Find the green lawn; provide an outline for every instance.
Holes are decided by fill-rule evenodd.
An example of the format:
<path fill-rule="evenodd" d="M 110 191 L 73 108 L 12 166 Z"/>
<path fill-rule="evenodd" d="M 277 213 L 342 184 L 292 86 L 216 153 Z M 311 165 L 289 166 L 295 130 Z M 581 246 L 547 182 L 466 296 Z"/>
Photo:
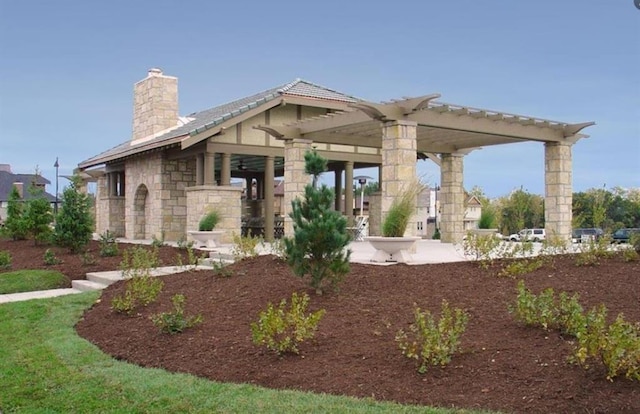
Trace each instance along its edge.
<path fill-rule="evenodd" d="M 67 278 L 59 272 L 50 270 L 21 270 L 12 272 L 0 273 L 0 294 L 5 294 L 52 289 L 64 287 L 67 282 Z"/>
<path fill-rule="evenodd" d="M 184 374 L 176 374 L 158 369 L 149 369 L 114 360 L 77 335 L 72 327 L 83 313 L 99 296 L 95 291 L 50 299 L 0 304 L 0 412 L 59 413 L 117 412 L 142 413 L 188 412 L 192 413 L 285 412 L 396 413 L 472 413 L 472 411 L 458 411 L 401 405 L 327 395 L 289 391 L 275 391 L 254 386 L 218 383 Z"/>

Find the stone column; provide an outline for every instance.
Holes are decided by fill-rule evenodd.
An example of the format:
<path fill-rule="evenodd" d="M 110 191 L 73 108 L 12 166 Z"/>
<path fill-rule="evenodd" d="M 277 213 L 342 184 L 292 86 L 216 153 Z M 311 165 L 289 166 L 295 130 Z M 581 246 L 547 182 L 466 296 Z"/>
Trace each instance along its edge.
<path fill-rule="evenodd" d="M 264 201 L 265 205 L 264 209 L 265 213 L 264 222 L 265 240 L 269 242 L 273 241 L 274 237 L 274 176 L 275 164 L 273 156 L 267 156 L 265 159 L 264 188 L 265 197 Z"/>
<path fill-rule="evenodd" d="M 220 178 L 220 182 L 221 186 L 229 186 L 231 181 L 230 182 L 231 176 L 231 154 L 227 153 L 223 153 L 222 156 L 221 174 Z"/>
<path fill-rule="evenodd" d="M 399 120 L 384 123 L 382 131 L 382 163 L 381 186 L 381 222 L 382 222 L 395 198 L 401 193 L 407 183 L 417 180 L 416 169 L 417 134 L 417 123 L 412 121 Z M 415 218 L 411 218 L 405 236 L 412 236 L 416 234 L 415 223 Z"/>
<path fill-rule="evenodd" d="M 347 161 L 345 164 L 345 182 L 344 180 L 345 195 L 344 214 L 347 218 L 350 226 L 353 221 L 353 217 L 354 195 L 353 189 L 354 171 L 354 163 L 351 161 Z"/>
<path fill-rule="evenodd" d="M 440 199 L 441 212 L 439 226 L 441 233 L 441 241 L 445 243 L 458 243 L 462 242 L 464 235 L 464 222 L 463 224 L 465 210 L 463 180 L 463 155 L 459 154 L 442 154 L 441 177 L 441 189 L 439 193 Z"/>
<path fill-rule="evenodd" d="M 196 155 L 196 185 L 200 186 L 204 184 L 204 153 L 200 153 Z"/>
<path fill-rule="evenodd" d="M 335 196 L 334 209 L 337 211 L 342 211 L 341 203 L 342 199 L 342 174 L 343 168 L 336 168 L 334 173 L 335 175 L 334 180 Z"/>
<path fill-rule="evenodd" d="M 566 241 L 571 240 L 572 226 L 572 143 L 546 142 L 545 145 L 545 228 L 548 238 L 556 237 Z"/>
<path fill-rule="evenodd" d="M 215 178 L 215 153 L 207 151 L 204 156 L 204 180 L 203 185 L 216 185 Z"/>
<path fill-rule="evenodd" d="M 311 177 L 305 173 L 305 165 L 304 156 L 307 151 L 310 150 L 312 141 L 305 139 L 298 138 L 296 139 L 289 139 L 285 140 L 284 153 L 285 162 L 284 179 L 284 204 L 283 208 L 284 214 L 284 231 L 285 237 L 293 237 L 293 222 L 289 215 L 292 211 L 291 204 L 294 199 L 303 197 L 305 186 L 311 182 Z"/>

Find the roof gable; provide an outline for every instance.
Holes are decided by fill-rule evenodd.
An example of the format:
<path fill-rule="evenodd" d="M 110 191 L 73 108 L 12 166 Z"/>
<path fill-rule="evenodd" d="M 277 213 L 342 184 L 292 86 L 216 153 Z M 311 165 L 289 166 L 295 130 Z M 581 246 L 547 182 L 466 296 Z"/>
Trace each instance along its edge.
<path fill-rule="evenodd" d="M 293 96 L 324 101 L 356 102 L 361 99 L 300 79 L 296 79 L 292 82 L 285 84 L 230 102 L 208 109 L 193 113 L 182 119 L 186 122 L 151 139 L 141 140 L 137 143 L 133 143 L 129 140 L 117 146 L 84 161 L 79 164 L 80 168 L 85 168 L 97 165 L 146 150 L 179 143 L 182 137 L 199 133 L 231 120 L 248 111 L 261 106 L 280 97 L 287 96 Z"/>

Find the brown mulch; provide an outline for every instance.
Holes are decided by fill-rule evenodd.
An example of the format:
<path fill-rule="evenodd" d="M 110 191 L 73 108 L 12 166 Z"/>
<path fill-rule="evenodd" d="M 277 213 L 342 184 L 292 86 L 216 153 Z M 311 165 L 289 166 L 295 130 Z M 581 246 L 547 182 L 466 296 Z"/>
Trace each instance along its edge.
<path fill-rule="evenodd" d="M 208 270 L 162 277 L 165 285 L 159 300 L 131 318 L 111 311 L 110 300 L 124 289 L 121 281 L 106 289 L 97 303 L 86 311 L 76 328 L 79 334 L 116 358 L 147 367 L 157 367 L 226 382 L 255 384 L 270 388 L 321 392 L 432 406 L 491 409 L 519 413 L 640 413 L 640 384 L 621 377 L 609 382 L 602 364 L 595 364 L 588 370 L 566 362 L 572 348 L 571 339 L 556 332 L 521 326 L 506 309 L 514 299 L 517 279 L 497 277 L 497 266 L 485 271 L 472 262 L 412 266 L 403 265 L 383 266 L 355 264 L 338 292 L 318 296 L 283 263 L 272 255 L 242 261 L 229 267 L 229 278 Z M 624 262 L 621 257 L 603 259 L 598 267 L 575 266 L 575 256 L 556 257 L 555 262 L 521 278 L 535 294 L 547 287 L 578 294 L 585 309 L 604 302 L 612 319 L 622 311 L 628 321 L 640 321 L 640 262 Z M 431 368 L 424 374 L 417 373 L 415 361 L 404 358 L 394 340 L 396 332 L 412 323 L 414 304 L 438 313 L 442 299 L 447 299 L 452 306 L 464 308 L 470 315 L 469 323 L 462 337 L 461 350 L 446 368 Z M 310 296 L 310 310 L 325 309 L 326 313 L 313 340 L 302 344 L 299 355 L 279 356 L 252 343 L 249 325 L 267 305 L 290 297 L 292 292 L 307 292 Z M 205 318 L 202 324 L 177 335 L 161 334 L 149 319 L 150 315 L 171 310 L 171 296 L 177 293 L 185 294 L 187 314 L 201 313 Z M 24 244 L 18 257 L 32 258 L 24 264 L 32 269 L 42 255 Z M 70 275 L 85 271 L 81 264 L 67 257 L 59 269 Z M 0 242 L 0 250 L 12 250 L 10 242 Z M 23 263 L 14 254 L 14 267 Z M 177 254 L 175 250 L 166 256 L 168 261 Z"/>

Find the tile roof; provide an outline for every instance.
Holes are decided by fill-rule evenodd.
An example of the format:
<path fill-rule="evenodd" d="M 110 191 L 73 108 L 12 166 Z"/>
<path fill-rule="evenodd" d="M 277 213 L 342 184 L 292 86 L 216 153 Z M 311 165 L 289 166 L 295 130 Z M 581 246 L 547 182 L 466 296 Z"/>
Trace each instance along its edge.
<path fill-rule="evenodd" d="M 300 79 L 296 79 L 292 82 L 212 108 L 188 115 L 188 122 L 154 138 L 134 145 L 129 140 L 82 162 L 78 165 L 82 168 L 90 167 L 140 152 L 161 147 L 178 144 L 185 135 L 196 134 L 216 126 L 252 109 L 260 106 L 279 97 L 288 95 L 315 99 L 345 102 L 355 102 L 361 99 Z"/>

